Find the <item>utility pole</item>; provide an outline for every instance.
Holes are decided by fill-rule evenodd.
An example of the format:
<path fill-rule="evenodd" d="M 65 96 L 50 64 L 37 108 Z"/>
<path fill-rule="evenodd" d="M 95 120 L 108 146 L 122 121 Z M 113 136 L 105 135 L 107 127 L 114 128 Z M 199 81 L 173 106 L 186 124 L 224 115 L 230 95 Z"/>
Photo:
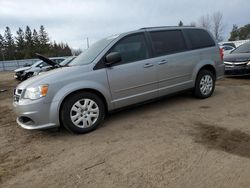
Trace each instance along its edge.
<path fill-rule="evenodd" d="M 86 40 L 87 38 L 87 48 L 89 48 L 89 40 L 87 36 Z"/>

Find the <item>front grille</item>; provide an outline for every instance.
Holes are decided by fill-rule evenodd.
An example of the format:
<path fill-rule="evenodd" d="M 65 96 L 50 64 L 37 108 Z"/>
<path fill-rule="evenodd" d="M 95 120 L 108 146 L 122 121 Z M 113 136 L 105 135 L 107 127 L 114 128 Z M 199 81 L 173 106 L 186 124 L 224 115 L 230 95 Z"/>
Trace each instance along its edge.
<path fill-rule="evenodd" d="M 18 102 L 21 96 L 23 90 L 21 89 L 14 89 L 14 101 L 17 102 Z"/>
<path fill-rule="evenodd" d="M 246 66 L 247 64 L 247 62 L 225 62 L 223 63 L 227 66 Z"/>

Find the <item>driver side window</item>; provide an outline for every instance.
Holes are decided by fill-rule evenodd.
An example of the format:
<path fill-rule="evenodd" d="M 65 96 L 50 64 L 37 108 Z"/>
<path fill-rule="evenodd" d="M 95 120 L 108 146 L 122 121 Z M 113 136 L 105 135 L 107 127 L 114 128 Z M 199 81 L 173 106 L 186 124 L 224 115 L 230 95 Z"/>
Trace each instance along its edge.
<path fill-rule="evenodd" d="M 122 60 L 121 64 L 123 64 L 138 61 L 149 58 L 149 55 L 144 36 L 144 34 L 136 34 L 124 38 L 119 41 L 118 42 L 118 43 L 114 45 L 110 52 L 119 52 L 121 55 Z"/>

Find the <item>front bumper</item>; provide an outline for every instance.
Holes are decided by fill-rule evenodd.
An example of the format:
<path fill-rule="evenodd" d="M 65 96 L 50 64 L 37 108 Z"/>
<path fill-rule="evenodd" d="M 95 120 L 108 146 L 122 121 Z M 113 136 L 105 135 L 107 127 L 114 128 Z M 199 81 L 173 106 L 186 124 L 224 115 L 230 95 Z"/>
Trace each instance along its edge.
<path fill-rule="evenodd" d="M 241 76 L 246 75 L 250 75 L 250 66 L 246 66 L 247 65 L 243 66 L 225 66 L 225 75 L 231 75 L 229 76 L 238 75 L 243 75 Z"/>
<path fill-rule="evenodd" d="M 40 129 L 45 129 L 54 128 L 59 126 L 59 124 L 55 123 L 57 121 L 51 121 L 50 114 L 50 107 L 51 103 L 47 103 L 47 104 L 43 102 L 43 99 L 34 100 L 34 101 L 26 99 L 22 99 L 17 102 L 13 102 L 13 105 L 15 109 L 17 117 L 16 121 L 22 128 L 27 129 L 33 130 Z"/>

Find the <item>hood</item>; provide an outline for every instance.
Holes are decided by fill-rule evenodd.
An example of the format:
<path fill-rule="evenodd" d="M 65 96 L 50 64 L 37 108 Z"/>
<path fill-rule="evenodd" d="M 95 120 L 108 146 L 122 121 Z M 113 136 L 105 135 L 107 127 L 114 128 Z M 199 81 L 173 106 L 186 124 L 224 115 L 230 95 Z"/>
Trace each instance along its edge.
<path fill-rule="evenodd" d="M 59 66 L 58 65 L 58 64 L 54 62 L 55 61 L 48 59 L 50 58 L 47 58 L 44 56 L 40 54 L 36 53 L 37 57 L 41 60 L 45 62 L 53 67 Z"/>
<path fill-rule="evenodd" d="M 68 80 L 74 78 L 75 78 L 81 75 L 85 72 L 87 72 L 92 69 L 88 68 L 91 66 L 89 66 L 85 65 L 87 66 L 80 66 L 64 67 L 52 70 L 28 79 L 20 83 L 17 87 L 18 88 L 23 89 L 28 87 L 37 86 L 41 84 L 55 84 L 64 80 Z"/>
<path fill-rule="evenodd" d="M 15 70 L 14 71 L 14 72 L 18 72 L 27 70 L 31 68 L 30 65 L 29 67 L 25 67 L 19 68 Z"/>
<path fill-rule="evenodd" d="M 224 61 L 229 62 L 243 62 L 250 61 L 250 53 L 231 53 L 233 54 L 228 54 L 224 56 Z"/>

